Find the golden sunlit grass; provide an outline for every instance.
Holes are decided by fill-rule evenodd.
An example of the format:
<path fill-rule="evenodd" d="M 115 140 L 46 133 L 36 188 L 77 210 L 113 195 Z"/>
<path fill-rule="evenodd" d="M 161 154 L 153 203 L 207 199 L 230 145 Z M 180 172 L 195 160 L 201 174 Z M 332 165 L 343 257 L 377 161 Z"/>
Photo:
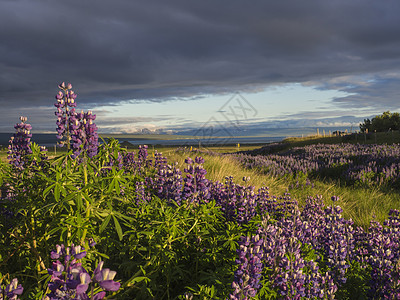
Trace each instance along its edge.
<path fill-rule="evenodd" d="M 388 191 L 383 191 L 376 187 L 367 188 L 346 186 L 338 181 L 328 181 L 318 180 L 312 181 L 314 187 L 309 186 L 305 186 L 297 188 L 289 188 L 296 180 L 288 178 L 276 178 L 262 173 L 255 169 L 247 169 L 242 166 L 233 157 L 208 154 L 200 154 L 184 152 L 171 151 L 164 153 L 168 158 L 169 162 L 176 162 L 182 171 L 185 166 L 184 160 L 189 156 L 193 159 L 197 156 L 202 156 L 205 160 L 204 166 L 207 171 L 207 178 L 216 181 L 216 180 L 224 182 L 225 176 L 233 176 L 236 183 L 243 184 L 242 177 L 250 177 L 250 181 L 246 184 L 254 185 L 257 189 L 263 186 L 268 187 L 271 195 L 277 196 L 281 196 L 285 193 L 289 192 L 292 198 L 298 201 L 300 205 L 304 205 L 308 196 L 314 196 L 321 195 L 326 204 L 331 204 L 331 196 L 338 196 L 340 200 L 336 203 L 343 208 L 343 214 L 345 218 L 351 218 L 357 226 L 368 227 L 370 221 L 374 218 L 378 221 L 383 222 L 387 217 L 389 210 L 400 207 L 400 195 L 396 190 Z"/>

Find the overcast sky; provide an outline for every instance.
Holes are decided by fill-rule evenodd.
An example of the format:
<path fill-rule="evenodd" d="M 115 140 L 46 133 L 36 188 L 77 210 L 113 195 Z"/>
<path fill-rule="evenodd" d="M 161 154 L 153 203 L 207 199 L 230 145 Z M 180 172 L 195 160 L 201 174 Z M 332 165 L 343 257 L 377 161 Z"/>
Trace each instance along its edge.
<path fill-rule="evenodd" d="M 71 82 L 77 95 L 78 108 L 92 111 L 97 114 L 96 123 L 101 131 L 120 132 L 132 132 L 145 127 L 151 129 L 184 129 L 215 121 L 271 126 L 352 124 L 367 117 L 379 114 L 386 110 L 396 111 L 400 110 L 400 0 L 374 1 L 370 0 L 238 1 L 231 0 L 207 1 L 182 1 L 72 0 L 67 1 L 47 0 L 0 0 L 0 132 L 11 132 L 20 115 L 26 115 L 36 132 L 55 130 L 54 97 L 61 81 Z M 234 112 L 240 106 L 240 112 Z"/>

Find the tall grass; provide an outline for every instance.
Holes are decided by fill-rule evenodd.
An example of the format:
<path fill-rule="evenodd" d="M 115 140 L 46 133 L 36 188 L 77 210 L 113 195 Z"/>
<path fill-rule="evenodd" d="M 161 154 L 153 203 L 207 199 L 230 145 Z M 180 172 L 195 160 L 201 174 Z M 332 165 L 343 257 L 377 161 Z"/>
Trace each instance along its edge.
<path fill-rule="evenodd" d="M 279 178 L 264 174 L 257 170 L 244 168 L 238 161 L 229 156 L 222 156 L 210 154 L 200 154 L 205 160 L 204 166 L 207 171 L 206 177 L 212 180 L 224 181 L 225 176 L 233 176 L 236 183 L 243 183 L 242 177 L 251 177 L 247 183 L 258 188 L 264 186 L 268 187 L 271 195 L 277 196 L 281 196 L 286 193 L 290 193 L 291 197 L 299 202 L 300 206 L 304 204 L 308 196 L 322 195 L 325 202 L 331 204 L 331 196 L 338 196 L 340 200 L 336 203 L 343 208 L 344 217 L 353 219 L 355 225 L 367 228 L 372 219 L 382 222 L 387 218 L 388 212 L 392 209 L 400 207 L 400 193 L 395 190 L 383 190 L 378 187 L 373 187 L 367 188 L 346 186 L 339 181 L 334 181 L 316 180 L 311 182 L 312 185 L 307 185 L 303 182 L 296 186 L 298 179 L 288 178 Z M 199 155 L 195 153 L 185 153 L 170 150 L 164 153 L 168 158 L 168 162 L 176 162 L 182 170 L 185 166 L 184 160 L 189 156 L 192 158 Z"/>

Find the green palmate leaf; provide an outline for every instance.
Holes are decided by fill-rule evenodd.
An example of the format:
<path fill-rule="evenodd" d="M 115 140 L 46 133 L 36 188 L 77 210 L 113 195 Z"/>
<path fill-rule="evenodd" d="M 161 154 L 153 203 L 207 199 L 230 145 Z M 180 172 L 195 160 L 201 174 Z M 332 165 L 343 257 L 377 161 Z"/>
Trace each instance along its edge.
<path fill-rule="evenodd" d="M 103 221 L 99 229 L 99 231 L 100 233 L 104 231 L 108 224 L 111 218 L 111 214 L 109 214 Z"/>
<path fill-rule="evenodd" d="M 121 227 L 117 219 L 114 215 L 112 215 L 114 222 L 115 228 L 118 234 L 120 240 L 122 240 L 123 236 L 122 228 Z"/>

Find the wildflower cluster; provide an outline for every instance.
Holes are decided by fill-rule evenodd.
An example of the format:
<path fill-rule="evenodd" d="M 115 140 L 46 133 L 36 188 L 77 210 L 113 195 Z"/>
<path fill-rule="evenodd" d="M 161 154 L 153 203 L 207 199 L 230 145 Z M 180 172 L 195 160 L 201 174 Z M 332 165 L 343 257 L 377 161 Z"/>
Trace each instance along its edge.
<path fill-rule="evenodd" d="M 48 287 L 50 292 L 46 295 L 48 300 L 75 299 L 88 299 L 99 300 L 104 298 L 107 290 L 113 292 L 118 291 L 120 287 L 120 283 L 113 280 L 117 272 L 103 268 L 103 261 L 99 262 L 91 277 L 88 272 L 82 265 L 82 260 L 86 255 L 85 249 L 79 245 L 72 244 L 70 248 L 63 245 L 57 245 L 55 250 L 52 251 L 50 256 L 53 261 L 52 267 L 47 270 L 51 278 Z M 97 284 L 100 288 L 100 290 L 94 286 Z"/>
<path fill-rule="evenodd" d="M 339 206 L 331 205 L 325 207 L 320 197 L 314 198 L 309 197 L 305 206 L 301 212 L 294 201 L 288 201 L 277 203 L 273 206 L 275 211 L 279 210 L 281 214 L 274 214 L 279 218 L 271 218 L 272 209 L 264 216 L 264 220 L 257 232 L 252 238 L 255 242 L 261 240 L 262 244 L 254 250 L 249 245 L 249 237 L 243 237 L 239 243 L 240 247 L 238 251 L 237 268 L 233 285 L 234 293 L 229 296 L 233 299 L 247 299 L 254 296 L 254 292 L 260 290 L 260 285 L 248 285 L 253 293 L 245 293 L 241 286 L 244 277 L 248 283 L 259 282 L 262 268 L 262 279 L 265 284 L 269 283 L 278 294 L 278 299 L 313 299 L 317 298 L 334 299 L 339 290 L 346 286 L 348 277 L 353 275 L 349 272 L 350 265 L 359 264 L 369 279 L 370 287 L 366 295 L 371 299 L 398 299 L 400 295 L 400 283 L 399 268 L 400 214 L 398 210 L 392 210 L 383 226 L 373 221 L 368 232 L 360 228 L 353 229 L 353 222 L 341 217 L 342 210 Z M 250 268 L 250 258 L 245 255 L 260 257 L 261 264 L 257 266 L 257 272 L 242 273 Z M 333 205 L 338 197 L 332 197 Z M 253 242 L 254 246 L 260 244 Z"/>
<path fill-rule="evenodd" d="M 32 134 L 31 133 L 32 126 L 26 123 L 27 117 L 20 116 L 20 121 L 22 122 L 16 124 L 14 127 L 16 129 L 16 133 L 14 133 L 9 142 L 8 153 L 8 158 L 9 162 L 15 166 L 16 168 L 23 169 L 26 162 L 26 155 L 31 154 L 32 152 L 30 147 Z"/>
<path fill-rule="evenodd" d="M 215 200 L 217 205 L 219 206 L 228 220 L 232 220 L 240 224 L 248 222 L 256 213 L 256 205 L 258 194 L 254 191 L 254 187 L 235 184 L 232 176 L 226 177 L 225 183 L 209 181 L 206 177 L 207 172 L 203 165 L 205 159 L 200 156 L 196 156 L 194 160 L 189 157 L 185 159 L 186 166 L 182 172 L 176 165 L 167 164 L 164 156 L 160 153 L 156 153 L 154 165 L 156 172 L 155 178 L 147 177 L 145 181 L 149 189 L 154 190 L 157 196 L 168 201 L 173 201 L 180 205 L 183 203 L 192 203 L 196 204 L 207 203 L 211 200 Z M 128 166 L 141 166 L 143 163 L 143 157 L 147 157 L 144 150 L 147 148 L 140 148 L 137 160 L 129 153 L 124 156 L 124 162 L 128 162 Z M 146 165 L 151 166 L 152 162 L 147 160 Z M 128 155 L 129 159 L 125 159 Z M 246 177 L 243 181 L 247 181 Z"/>

